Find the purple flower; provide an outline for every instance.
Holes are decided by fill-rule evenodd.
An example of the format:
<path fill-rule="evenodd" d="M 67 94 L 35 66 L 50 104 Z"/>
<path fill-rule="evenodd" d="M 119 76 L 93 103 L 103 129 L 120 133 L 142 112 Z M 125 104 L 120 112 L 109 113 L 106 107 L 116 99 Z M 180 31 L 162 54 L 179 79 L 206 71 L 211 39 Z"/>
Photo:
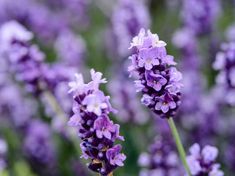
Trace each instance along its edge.
<path fill-rule="evenodd" d="M 137 80 L 135 80 L 137 91 L 141 91 L 144 95 L 141 101 L 144 104 L 154 112 L 164 118 L 168 118 L 174 115 L 180 103 L 180 92 L 182 85 L 181 83 L 182 75 L 174 66 L 176 64 L 173 59 L 173 56 L 167 55 L 166 48 L 165 49 L 166 43 L 160 40 L 157 34 L 153 34 L 149 31 L 146 33 L 144 29 L 141 29 L 140 33 L 135 37 L 133 39 L 130 49 L 134 49 L 134 54 L 129 58 L 132 60 L 132 64 L 128 69 L 132 75 L 137 75 Z"/>
<path fill-rule="evenodd" d="M 150 72 L 146 71 L 145 74 L 146 79 L 147 83 L 147 84 L 149 87 L 153 87 L 156 91 L 160 91 L 165 84 L 166 86 L 167 81 L 166 77 L 165 79 L 161 74 L 154 74 L 151 70 Z"/>
<path fill-rule="evenodd" d="M 71 126 L 78 128 L 78 135 L 82 141 L 80 145 L 82 150 L 82 157 L 86 159 L 92 159 L 88 167 L 92 170 L 99 173 L 103 176 L 110 174 L 115 169 L 119 166 L 123 166 L 123 162 L 125 159 L 125 155 L 120 153 L 121 148 L 114 146 L 114 142 L 117 140 L 124 140 L 122 136 L 119 135 L 119 125 L 115 124 L 110 120 L 108 116 L 110 112 L 116 112 L 111 106 L 109 101 L 109 97 L 104 95 L 104 94 L 99 88 L 100 83 L 106 83 L 106 79 L 102 78 L 102 73 L 96 72 L 92 69 L 90 73 L 91 73 L 92 81 L 86 84 L 83 79 L 82 74 L 75 74 L 76 80 L 69 83 L 70 90 L 69 92 L 73 93 L 74 104 L 73 105 L 73 115 L 70 119 L 68 123 Z"/>
<path fill-rule="evenodd" d="M 54 145 L 53 147 L 51 132 L 49 126 L 48 126 L 44 123 L 40 121 L 31 121 L 28 126 L 26 131 L 26 135 L 24 141 L 24 150 L 26 155 L 34 162 L 47 165 L 48 164 L 52 164 L 55 158 L 55 154 Z"/>
<path fill-rule="evenodd" d="M 111 165 L 124 166 L 124 165 L 123 161 L 127 158 L 126 157 L 124 154 L 120 153 L 122 148 L 121 145 L 115 145 L 115 146 L 107 150 L 106 154 L 107 158 Z"/>
<path fill-rule="evenodd" d="M 148 28 L 150 24 L 150 16 L 147 8 L 144 3 L 140 1 L 124 0 L 118 0 L 117 6 L 114 9 L 113 13 L 111 17 L 111 26 L 108 33 L 107 38 L 109 51 L 112 56 L 117 57 L 121 59 L 125 58 L 129 53 L 128 49 L 127 49 L 129 44 L 134 36 L 138 34 L 139 30 L 143 27 Z M 110 43 L 110 38 L 113 39 Z"/>
<path fill-rule="evenodd" d="M 212 0 L 208 1 L 204 0 L 184 0 L 183 3 L 182 16 L 185 26 L 186 26 L 192 30 L 195 34 L 199 35 L 207 33 L 212 31 L 213 26 L 215 23 L 220 10 L 220 1 L 218 0 Z"/>
<path fill-rule="evenodd" d="M 180 165 L 179 163 L 179 159 L 176 152 L 174 150 L 172 141 L 166 138 L 161 138 L 159 137 L 155 139 L 154 143 L 150 145 L 148 153 L 142 153 L 139 158 L 138 162 L 141 167 L 143 167 L 140 172 L 139 176 L 153 176 L 157 175 L 162 176 L 172 175 L 176 176 L 180 176 L 184 174 L 183 169 Z"/>
<path fill-rule="evenodd" d="M 164 112 L 162 113 L 166 113 L 171 109 L 175 109 L 177 105 L 176 104 L 173 99 L 169 94 L 165 94 L 164 97 L 160 97 L 157 101 L 156 105 L 155 106 L 155 110 L 160 111 Z"/>
<path fill-rule="evenodd" d="M 235 80 L 233 74 L 234 76 L 235 70 L 235 43 L 233 42 L 228 43 L 222 44 L 221 49 L 221 51 L 217 53 L 216 58 L 216 59 L 213 65 L 214 69 L 219 71 L 219 73 L 217 77 L 217 85 L 223 89 L 224 89 L 225 94 L 224 98 L 225 102 L 229 104 L 230 105 L 235 105 Z"/>
<path fill-rule="evenodd" d="M 198 144 L 194 144 L 189 150 L 191 155 L 187 156 L 187 161 L 192 175 L 194 176 L 207 175 L 207 174 L 210 176 L 216 175 L 217 176 L 223 176 L 224 174 L 220 169 L 220 165 L 215 162 L 216 159 L 218 154 L 218 149 L 215 147 L 207 145 L 201 150 L 200 146 Z"/>
<path fill-rule="evenodd" d="M 116 124 L 115 126 L 111 120 L 107 117 L 103 116 L 104 117 L 100 117 L 95 120 L 94 124 L 94 128 L 96 131 L 96 133 L 97 137 L 102 139 L 104 137 L 111 140 L 112 136 L 112 133 L 115 133 L 116 129 L 117 129 Z"/>
<path fill-rule="evenodd" d="M 229 42 L 230 41 L 235 41 L 235 24 L 230 25 L 226 30 L 226 34 L 225 32 L 226 38 Z"/>
<path fill-rule="evenodd" d="M 54 46 L 60 59 L 64 64 L 68 65 L 81 67 L 84 62 L 85 52 L 86 48 L 85 43 L 81 37 L 79 36 L 77 36 L 71 31 L 66 30 L 66 31 L 61 32 L 55 42 L 55 46 Z"/>
<path fill-rule="evenodd" d="M 151 70 L 153 66 L 158 65 L 160 64 L 158 59 L 156 57 L 157 53 L 158 53 L 156 48 L 152 48 L 150 49 L 144 49 L 140 50 L 139 57 L 140 55 L 140 58 L 138 64 L 139 67 L 145 67 L 146 70 Z"/>
<path fill-rule="evenodd" d="M 4 120 L 1 118 L 5 118 L 8 120 L 16 127 L 24 127 L 32 116 L 36 113 L 36 110 L 37 106 L 36 102 L 29 98 L 26 98 L 24 94 L 17 85 L 16 85 L 9 80 L 9 77 L 7 77 L 9 82 L 4 82 L 4 84 L 0 84 L 0 95 L 1 99 L 0 104 L 0 108 L 1 120 Z M 14 109 L 14 111 L 11 110 Z"/>
<path fill-rule="evenodd" d="M 1 50 L 0 53 L 2 57 L 8 59 L 10 69 L 15 75 L 16 79 L 25 83 L 26 85 L 26 89 L 31 92 L 38 93 L 40 92 L 40 87 L 39 82 L 42 78 L 42 69 L 44 66 L 43 62 L 44 58 L 44 54 L 40 51 L 36 45 L 31 45 L 28 41 L 32 38 L 32 34 L 19 24 L 16 22 L 12 21 L 4 24 L 0 29 L 0 43 L 4 46 Z M 6 30 L 8 34 L 4 37 L 3 35 L 6 34 Z M 14 27 L 14 30 L 10 29 Z"/>
<path fill-rule="evenodd" d="M 82 104 L 86 106 L 88 112 L 92 112 L 99 116 L 102 114 L 102 110 L 106 109 L 107 107 L 108 109 L 108 106 L 106 102 L 106 98 L 108 98 L 104 96 L 103 92 L 99 91 L 98 91 L 93 94 L 89 94 L 91 95 L 86 96 L 82 103 Z"/>

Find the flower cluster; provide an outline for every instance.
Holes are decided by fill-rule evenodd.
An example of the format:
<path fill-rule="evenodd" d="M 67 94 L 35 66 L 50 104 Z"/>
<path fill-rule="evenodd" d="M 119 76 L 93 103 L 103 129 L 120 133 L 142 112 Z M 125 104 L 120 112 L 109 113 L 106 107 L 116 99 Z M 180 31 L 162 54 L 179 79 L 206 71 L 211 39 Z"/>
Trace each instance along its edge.
<path fill-rule="evenodd" d="M 154 112 L 159 115 L 163 118 L 168 118 L 174 115 L 180 103 L 180 90 L 182 86 L 180 82 L 182 78 L 182 74 L 174 67 L 175 64 L 173 56 L 167 54 L 165 46 L 166 46 L 166 42 L 159 40 L 158 34 L 153 34 L 149 31 L 146 33 L 144 29 L 141 29 L 140 33 L 135 37 L 134 37 L 130 48 L 134 50 L 134 54 L 130 58 L 132 62 L 131 66 L 128 68 L 132 76 L 136 76 L 138 80 L 134 81 L 138 92 L 142 91 L 143 95 L 141 102 L 148 107 Z"/>
<path fill-rule="evenodd" d="M 52 165 L 55 158 L 55 153 L 54 146 L 52 142 L 52 138 L 51 133 L 49 126 L 41 121 L 37 120 L 34 120 L 29 123 L 27 128 L 25 132 L 26 134 L 24 141 L 24 151 L 26 155 L 31 161 L 41 165 Z"/>
<path fill-rule="evenodd" d="M 220 165 L 215 162 L 216 157 L 217 159 L 218 153 L 218 149 L 215 147 L 207 145 L 201 150 L 199 145 L 198 144 L 194 144 L 189 150 L 191 155 L 187 156 L 187 161 L 192 175 L 195 176 L 200 176 L 204 175 L 213 176 L 223 176 L 224 174 L 220 169 Z"/>
<path fill-rule="evenodd" d="M 87 84 L 84 83 L 83 78 L 81 74 L 76 74 L 76 80 L 69 83 L 70 90 L 73 94 L 74 101 L 73 110 L 73 115 L 70 119 L 68 123 L 71 126 L 78 127 L 78 134 L 82 141 L 80 145 L 83 153 L 82 157 L 86 159 L 92 159 L 88 167 L 92 170 L 99 173 L 103 176 L 106 176 L 112 172 L 116 168 L 124 165 L 123 162 L 126 157 L 124 154 L 120 153 L 122 148 L 120 144 L 114 145 L 115 140 L 124 140 L 124 138 L 119 135 L 119 125 L 113 123 L 108 117 L 109 113 L 115 111 L 111 106 L 109 101 L 109 97 L 104 95 L 104 94 L 99 88 L 100 83 L 106 83 L 106 79 L 102 78 L 102 73 L 96 72 L 92 69 L 91 74 L 92 81 Z"/>
<path fill-rule="evenodd" d="M 15 73 L 15 79 L 26 83 L 26 89 L 31 92 L 37 93 L 39 86 L 39 81 L 41 78 L 41 72 L 43 67 L 44 53 L 40 52 L 37 46 L 29 43 L 33 36 L 33 35 L 22 26 L 18 23 L 14 21 L 9 22 L 4 24 L 0 29 L 0 42 L 2 47 L 0 53 L 1 57 L 8 59 L 10 70 Z"/>
<path fill-rule="evenodd" d="M 47 43 L 55 40 L 58 35 L 64 30 L 66 29 L 75 27 L 74 23 L 75 24 L 79 24 L 79 28 L 87 26 L 88 22 L 87 10 L 89 5 L 89 1 L 79 0 L 59 0 L 45 1 L 39 2 L 36 0 L 19 0 L 15 2 L 4 0 L 0 1 L 0 24 L 10 20 L 16 20 L 28 26 L 30 30 L 37 34 L 38 38 L 41 42 Z M 50 26 L 48 23 L 48 19 L 50 19 Z"/>
<path fill-rule="evenodd" d="M 141 27 L 148 28 L 150 24 L 150 16 L 146 7 L 141 1 L 125 0 L 118 0 L 118 2 L 117 6 L 114 10 L 111 20 L 112 24 L 111 29 L 111 36 L 113 40 L 113 41 L 109 47 L 113 45 L 112 49 L 111 47 L 111 52 L 117 54 L 114 56 L 117 56 L 122 59 L 126 57 L 129 53 L 127 49 L 132 38 L 136 35 L 137 35 Z M 108 40 L 110 41 L 110 35 Z"/>
<path fill-rule="evenodd" d="M 228 43 L 222 44 L 221 49 L 221 51 L 217 53 L 216 58 L 216 59 L 213 65 L 214 69 L 219 71 L 219 75 L 217 77 L 217 81 L 218 85 L 222 87 L 224 90 L 225 97 L 224 95 L 225 102 L 231 105 L 235 105 L 235 81 L 234 77 L 235 71 L 235 43 L 233 42 Z"/>
<path fill-rule="evenodd" d="M 196 35 L 199 35 L 211 32 L 213 26 L 219 12 L 219 0 L 184 0 L 183 2 L 182 17 L 185 25 L 193 31 L 194 31 Z"/>
<path fill-rule="evenodd" d="M 0 107 L 1 121 L 6 120 L 10 120 L 10 121 L 14 126 L 19 127 L 24 127 L 32 116 L 36 113 L 36 109 L 37 105 L 34 100 L 24 97 L 24 95 L 20 90 L 19 86 L 16 85 L 12 83 L 6 83 L 5 81 L 5 85 L 0 85 L 0 96 L 1 98 Z"/>
<path fill-rule="evenodd" d="M 119 121 L 125 122 L 129 122 L 138 124 L 142 124 L 146 122 L 148 120 L 148 116 L 145 112 L 141 106 L 140 102 L 138 101 L 138 97 L 134 91 L 134 86 L 131 81 L 124 78 L 124 76 L 119 75 L 110 82 L 109 86 L 109 90 L 111 94 L 112 98 L 112 102 L 114 105 L 119 111 L 119 116 L 117 117 Z"/>
<path fill-rule="evenodd" d="M 66 65 L 77 66 L 81 66 L 82 63 L 84 63 L 83 58 L 84 60 L 86 48 L 85 43 L 81 37 L 80 36 L 76 36 L 72 31 L 68 31 L 68 30 L 60 33 L 60 34 L 55 42 L 55 49 L 57 52 L 60 60 L 66 64 Z"/>
<path fill-rule="evenodd" d="M 149 153 L 142 153 L 140 156 L 139 160 L 139 164 L 146 169 L 142 169 L 139 176 L 179 176 L 183 175 L 183 168 L 181 168 L 179 162 L 180 164 L 179 159 L 176 152 L 174 151 L 173 147 L 173 143 L 169 140 L 168 140 L 161 138 L 156 138 L 155 142 L 151 145 L 149 149 Z"/>

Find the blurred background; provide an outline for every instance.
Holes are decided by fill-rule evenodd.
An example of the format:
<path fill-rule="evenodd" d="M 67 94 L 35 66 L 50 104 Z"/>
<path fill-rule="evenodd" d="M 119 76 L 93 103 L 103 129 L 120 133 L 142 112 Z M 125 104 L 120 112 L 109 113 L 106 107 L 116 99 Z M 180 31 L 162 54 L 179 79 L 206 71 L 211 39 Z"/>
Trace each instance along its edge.
<path fill-rule="evenodd" d="M 0 176 L 7 176 L 90 176 L 95 175 L 87 169 L 85 160 L 80 158 L 81 152 L 79 144 L 79 139 L 76 135 L 76 129 L 67 126 L 67 121 L 71 115 L 72 107 L 72 97 L 68 93 L 68 82 L 72 80 L 76 72 L 82 73 L 87 81 L 89 80 L 89 70 L 92 68 L 103 73 L 109 82 L 101 88 L 111 97 L 112 104 L 119 112 L 110 118 L 121 125 L 120 132 L 125 138 L 123 144 L 123 151 L 127 156 L 125 166 L 115 171 L 115 175 L 124 176 L 152 176 L 149 171 L 159 168 L 167 173 L 158 176 L 182 176 L 182 167 L 178 162 L 168 163 L 165 158 L 171 153 L 175 156 L 176 150 L 172 141 L 166 121 L 149 112 L 140 102 L 140 97 L 136 94 L 134 84 L 128 75 L 127 68 L 129 64 L 128 57 L 132 54 L 128 49 L 132 38 L 138 34 L 141 28 L 149 29 L 167 43 L 167 50 L 169 54 L 174 56 L 178 64 L 177 67 L 183 74 L 182 102 L 175 119 L 187 151 L 192 144 L 197 143 L 203 146 L 208 144 L 217 146 L 219 150 L 218 161 L 226 175 L 235 175 L 235 118 L 234 114 L 235 96 L 235 43 L 235 2 L 230 0 L 66 0 L 0 0 L 0 146 Z M 29 32 L 19 37 L 23 39 L 22 45 L 25 50 L 21 52 L 9 42 L 11 32 L 25 29 Z M 169 148 L 154 148 L 156 142 L 161 142 Z M 167 170 L 177 170 L 173 175 Z M 163 163 L 157 166 L 156 161 Z"/>

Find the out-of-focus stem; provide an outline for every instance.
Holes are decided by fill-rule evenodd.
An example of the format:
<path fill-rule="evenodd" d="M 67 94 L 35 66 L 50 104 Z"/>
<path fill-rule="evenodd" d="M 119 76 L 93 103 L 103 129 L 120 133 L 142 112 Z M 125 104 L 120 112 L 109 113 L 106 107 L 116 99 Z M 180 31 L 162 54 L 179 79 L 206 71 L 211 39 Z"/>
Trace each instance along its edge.
<path fill-rule="evenodd" d="M 57 117 L 61 118 L 62 121 L 66 124 L 67 120 L 67 117 L 65 113 L 62 109 L 60 105 L 58 103 L 54 95 L 48 90 L 47 91 L 43 85 L 41 85 L 41 87 L 43 91 L 44 96 L 49 105 L 57 115 Z M 74 133 L 71 132 L 70 127 L 69 129 L 67 125 L 66 125 L 66 129 L 68 132 L 70 136 L 71 141 L 72 141 L 76 148 L 77 154 L 80 155 L 81 155 L 81 151 L 79 150 L 80 146 L 79 141 Z"/>
<path fill-rule="evenodd" d="M 180 138 L 178 131 L 175 125 L 174 121 L 171 117 L 168 119 L 168 123 L 170 127 L 171 131 L 175 141 L 179 154 L 183 164 L 188 175 L 189 176 L 191 176 L 191 173 L 186 160 L 186 156 L 185 151 Z"/>

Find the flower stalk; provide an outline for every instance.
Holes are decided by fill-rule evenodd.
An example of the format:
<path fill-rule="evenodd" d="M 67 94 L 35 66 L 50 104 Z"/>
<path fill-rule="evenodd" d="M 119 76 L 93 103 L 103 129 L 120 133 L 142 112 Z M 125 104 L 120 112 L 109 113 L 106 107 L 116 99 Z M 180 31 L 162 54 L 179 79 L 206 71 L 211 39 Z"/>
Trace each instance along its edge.
<path fill-rule="evenodd" d="M 168 120 L 168 123 L 170 127 L 172 134 L 176 144 L 179 154 L 180 157 L 184 166 L 188 176 L 191 176 L 191 173 L 186 160 L 186 156 L 185 151 L 180 138 L 178 131 L 175 125 L 174 121 L 172 117 L 171 116 Z"/>

